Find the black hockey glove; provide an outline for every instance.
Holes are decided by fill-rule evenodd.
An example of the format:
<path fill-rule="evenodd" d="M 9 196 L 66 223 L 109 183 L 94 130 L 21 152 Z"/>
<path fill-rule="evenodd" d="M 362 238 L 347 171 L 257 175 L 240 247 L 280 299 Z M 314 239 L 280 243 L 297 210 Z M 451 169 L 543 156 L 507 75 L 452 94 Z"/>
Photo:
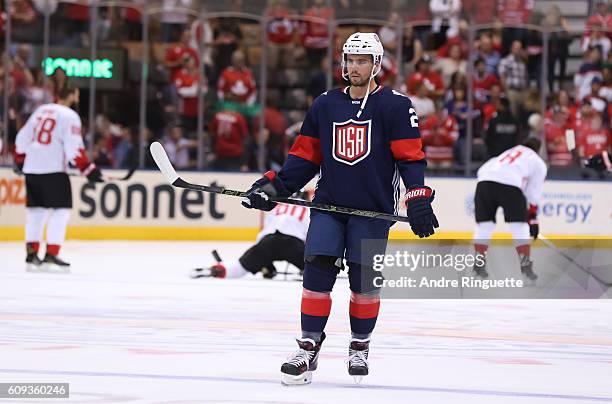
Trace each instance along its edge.
<path fill-rule="evenodd" d="M 435 233 L 434 229 L 439 227 L 438 221 L 433 211 L 431 204 L 434 199 L 435 191 L 426 186 L 412 186 L 407 190 L 406 197 L 407 216 L 413 232 L 421 238 L 430 236 Z"/>
<path fill-rule="evenodd" d="M 538 237 L 539 231 L 539 223 L 537 219 L 537 205 L 531 204 L 530 203 L 528 214 L 528 222 L 530 230 L 530 235 L 534 240 Z"/>
<path fill-rule="evenodd" d="M 593 156 L 587 160 L 585 166 L 593 169 L 600 172 L 607 171 L 612 171 L 612 165 L 610 157 L 608 152 L 604 151 L 603 153 Z"/>
<path fill-rule="evenodd" d="M 25 158 L 25 154 L 15 154 L 14 157 L 14 161 L 13 170 L 15 174 L 19 175 L 23 175 L 23 169 Z"/>
<path fill-rule="evenodd" d="M 288 197 L 292 194 L 284 185 L 282 181 L 277 176 L 275 171 L 268 171 L 258 180 L 257 180 L 247 192 L 246 196 L 242 202 L 243 206 L 250 209 L 257 209 L 265 211 L 270 211 L 276 206 L 276 202 L 272 202 L 269 198 L 280 197 Z"/>
<path fill-rule="evenodd" d="M 94 163 L 91 163 L 83 172 L 87 178 L 89 183 L 104 182 L 101 171 L 98 169 Z"/>
<path fill-rule="evenodd" d="M 15 162 L 13 166 L 13 172 L 17 175 L 22 176 L 20 175 L 24 175 L 23 170 L 23 168 L 24 164 Z"/>

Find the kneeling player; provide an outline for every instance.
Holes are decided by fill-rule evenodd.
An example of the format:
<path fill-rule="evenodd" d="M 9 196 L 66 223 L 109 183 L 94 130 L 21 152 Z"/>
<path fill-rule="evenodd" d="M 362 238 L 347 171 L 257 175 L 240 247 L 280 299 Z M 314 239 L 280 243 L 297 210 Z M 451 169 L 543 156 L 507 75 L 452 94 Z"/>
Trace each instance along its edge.
<path fill-rule="evenodd" d="M 516 146 L 489 160 L 479 169 L 477 174 L 478 182 L 475 195 L 475 213 L 477 225 L 474 237 L 476 253 L 486 256 L 490 240 L 495 227 L 495 218 L 498 207 L 502 207 L 505 219 L 510 228 L 517 252 L 519 256 L 521 272 L 531 280 L 535 280 L 537 276 L 533 271 L 530 256 L 530 248 L 529 237 L 537 238 L 539 230 L 537 219 L 537 206 L 542 193 L 542 188 L 548 168 L 538 154 L 542 142 L 536 138 L 530 138 L 522 145 Z M 474 270 L 477 276 L 487 278 L 486 258 L 483 265 L 475 265 Z"/>
<path fill-rule="evenodd" d="M 305 241 L 310 219 L 309 208 L 299 206 L 279 204 L 265 218 L 264 227 L 258 235 L 256 244 L 247 250 L 237 261 L 226 262 L 219 262 L 211 267 L 195 269 L 191 274 L 192 278 L 208 277 L 227 278 L 238 278 L 250 273 L 255 274 L 262 271 L 264 278 L 273 278 L 277 272 L 273 264 L 274 261 L 286 261 L 297 267 L 302 274 L 304 267 L 304 251 Z"/>

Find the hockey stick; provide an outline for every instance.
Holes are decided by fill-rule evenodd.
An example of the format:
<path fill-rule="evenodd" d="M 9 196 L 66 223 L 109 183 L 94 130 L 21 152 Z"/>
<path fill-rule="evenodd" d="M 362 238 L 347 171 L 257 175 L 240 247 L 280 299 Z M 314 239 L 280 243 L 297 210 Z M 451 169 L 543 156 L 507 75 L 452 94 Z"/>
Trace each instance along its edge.
<path fill-rule="evenodd" d="M 122 177 L 108 176 L 110 177 L 103 177 L 103 181 L 101 181 L 102 183 L 106 182 L 121 181 L 125 181 L 129 180 L 137 169 L 138 168 L 137 163 L 136 165 L 130 168 L 129 169 L 127 173 Z M 79 177 L 83 176 L 82 174 L 74 172 L 69 172 L 68 175 L 72 177 Z"/>
<path fill-rule="evenodd" d="M 570 262 L 572 264 L 581 270 L 595 279 L 599 283 L 603 286 L 608 287 L 612 287 L 612 283 L 607 282 L 598 276 L 593 274 L 590 269 L 580 264 L 570 256 L 557 247 L 557 246 L 545 237 L 539 233 L 538 239 L 544 243 L 547 246 Z"/>
<path fill-rule="evenodd" d="M 153 142 L 150 147 L 150 151 L 153 158 L 162 173 L 168 182 L 175 187 L 204 192 L 240 197 L 246 197 L 246 192 L 228 189 L 222 187 L 193 184 L 185 181 L 177 174 L 168 157 L 162 145 L 158 142 Z M 409 222 L 407 217 L 371 211 L 331 205 L 314 203 L 302 200 L 290 198 L 270 198 L 274 202 L 302 206 L 318 210 L 336 213 L 340 213 L 364 217 L 380 219 L 391 221 Z"/>
<path fill-rule="evenodd" d="M 112 181 L 126 181 L 130 179 L 138 168 L 138 164 L 133 165 L 135 166 L 130 167 L 127 173 L 122 177 L 109 177 L 108 179 Z"/>
<path fill-rule="evenodd" d="M 572 152 L 572 151 L 576 149 L 576 146 L 575 133 L 573 129 L 567 129 L 565 132 L 566 143 L 568 151 Z"/>
<path fill-rule="evenodd" d="M 217 250 L 212 250 L 211 254 L 212 254 L 214 259 L 219 263 L 223 262 Z"/>

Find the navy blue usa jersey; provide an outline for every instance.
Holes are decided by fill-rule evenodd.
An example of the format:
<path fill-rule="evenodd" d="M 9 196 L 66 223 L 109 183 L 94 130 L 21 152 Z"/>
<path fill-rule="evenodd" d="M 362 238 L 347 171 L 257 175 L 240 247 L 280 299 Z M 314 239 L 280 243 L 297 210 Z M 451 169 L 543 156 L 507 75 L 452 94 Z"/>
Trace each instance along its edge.
<path fill-rule="evenodd" d="M 290 191 L 298 191 L 318 173 L 319 177 L 315 194 L 314 202 L 397 214 L 399 195 L 400 177 L 407 187 L 411 185 L 423 185 L 426 164 L 418 126 L 418 118 L 409 98 L 389 88 L 378 86 L 370 95 L 360 119 L 356 118 L 362 99 L 351 99 L 347 88 L 331 90 L 317 97 L 306 116 L 299 135 L 289 153 L 287 160 L 278 175 Z"/>

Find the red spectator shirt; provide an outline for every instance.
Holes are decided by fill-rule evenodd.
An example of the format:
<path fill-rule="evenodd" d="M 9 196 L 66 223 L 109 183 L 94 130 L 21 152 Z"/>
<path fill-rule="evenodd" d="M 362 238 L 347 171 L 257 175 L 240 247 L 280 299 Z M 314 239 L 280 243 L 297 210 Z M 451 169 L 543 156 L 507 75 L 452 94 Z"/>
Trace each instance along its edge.
<path fill-rule="evenodd" d="M 290 10 L 282 9 L 274 9 L 268 11 L 268 16 L 270 19 L 266 28 L 269 41 L 276 44 L 286 44 L 291 42 L 292 40 L 295 29 L 295 23 L 288 18 L 291 13 Z"/>
<path fill-rule="evenodd" d="M 488 127 L 489 122 L 493 117 L 497 111 L 497 107 L 495 104 L 491 103 L 486 103 L 488 104 L 483 105 L 482 109 L 483 113 L 483 128 L 486 130 Z"/>
<path fill-rule="evenodd" d="M 287 137 L 285 133 L 287 129 L 287 125 L 285 117 L 278 109 L 270 107 L 266 107 L 264 111 L 264 121 L 265 127 L 269 132 L 269 136 L 267 143 L 269 148 L 276 148 L 287 151 Z M 258 115 L 253 121 L 254 134 L 253 139 L 257 142 L 259 137 L 258 136 L 260 125 L 260 118 Z"/>
<path fill-rule="evenodd" d="M 489 74 L 485 73 L 484 77 L 480 77 L 474 73 L 473 78 L 474 99 L 477 108 L 480 105 L 485 104 L 490 93 L 490 90 L 493 85 L 499 84 L 499 80 L 497 78 L 494 74 Z"/>
<path fill-rule="evenodd" d="M 442 123 L 436 115 L 430 115 L 419 127 L 423 141 L 424 150 L 428 160 L 434 162 L 453 162 L 453 145 L 458 136 L 458 126 L 456 121 L 452 116 L 448 116 Z"/>
<path fill-rule="evenodd" d="M 508 25 L 515 24 L 527 24 L 530 20 L 534 4 L 533 0 L 498 0 L 498 8 L 497 6 L 498 17 L 501 22 Z"/>
<path fill-rule="evenodd" d="M 580 124 L 576 121 L 580 119 L 577 117 L 578 113 L 578 108 L 575 106 L 571 106 L 567 108 L 569 113 L 567 124 L 571 126 L 576 126 Z M 552 108 L 550 108 L 546 111 L 545 115 L 545 119 L 552 120 L 553 118 L 553 113 Z"/>
<path fill-rule="evenodd" d="M 448 134 L 455 140 L 459 137 L 459 130 L 458 123 L 452 115 L 448 115 L 442 122 L 436 114 L 432 114 L 425 119 L 419 121 L 419 130 L 422 136 L 427 136 L 432 135 L 436 128 L 441 125 L 445 128 Z"/>
<path fill-rule="evenodd" d="M 589 158 L 593 156 L 609 149 L 612 140 L 611 138 L 610 131 L 604 126 L 597 130 L 590 127 L 590 125 L 583 125 L 577 130 L 576 139 L 579 155 L 584 158 Z"/>
<path fill-rule="evenodd" d="M 455 45 L 459 45 L 461 49 L 461 59 L 468 59 L 469 51 L 469 44 L 467 39 L 460 36 L 454 36 L 448 39 L 438 50 L 436 54 L 437 58 L 449 57 L 450 48 Z"/>
<path fill-rule="evenodd" d="M 477 24 L 490 23 L 494 21 L 496 6 L 495 2 L 491 1 L 467 0 L 462 0 L 463 9 L 463 13 L 468 16 L 470 16 L 471 23 Z"/>
<path fill-rule="evenodd" d="M 127 21 L 134 23 L 140 23 L 142 20 L 142 18 L 140 10 L 136 7 L 124 7 L 121 11 L 122 17 Z"/>
<path fill-rule="evenodd" d="M 89 7 L 86 5 L 82 5 L 69 3 L 65 5 L 66 9 L 66 15 L 70 20 L 81 21 L 89 21 Z"/>
<path fill-rule="evenodd" d="M 264 124 L 265 128 L 269 130 L 271 136 L 285 136 L 285 132 L 287 129 L 287 125 L 286 120 L 283 114 L 278 109 L 270 107 L 266 107 L 264 111 Z M 259 115 L 255 117 L 254 116 L 253 125 L 256 131 L 259 131 L 260 123 L 260 117 Z M 256 139 L 257 139 L 257 136 L 252 136 Z"/>
<path fill-rule="evenodd" d="M 566 166 L 571 165 L 573 159 L 571 154 L 569 151 L 567 146 L 565 133 L 567 129 L 573 129 L 572 126 L 567 123 L 561 126 L 557 125 L 553 120 L 545 120 L 544 130 L 548 156 L 550 164 L 556 166 Z"/>
<path fill-rule="evenodd" d="M 223 100 L 226 94 L 234 94 L 241 102 L 250 103 L 255 102 L 256 89 L 255 82 L 251 70 L 247 68 L 240 70 L 236 70 L 234 67 L 230 66 L 223 70 L 218 82 L 218 95 L 219 99 Z"/>
<path fill-rule="evenodd" d="M 228 110 L 217 112 L 214 116 L 210 128 L 215 144 L 215 153 L 217 157 L 239 157 L 243 155 L 244 151 L 244 140 L 248 135 L 248 127 L 245 118 L 238 112 Z"/>
<path fill-rule="evenodd" d="M 188 70 L 183 68 L 178 71 L 174 79 L 174 83 L 178 93 L 181 98 L 180 101 L 179 110 L 181 115 L 189 117 L 197 117 L 198 104 L 197 91 L 198 91 L 199 75 L 197 71 L 192 74 Z M 206 92 L 206 88 L 204 85 L 203 92 Z"/>
<path fill-rule="evenodd" d="M 436 71 L 430 70 L 428 74 L 424 75 L 423 73 L 419 72 L 415 72 L 408 78 L 406 83 L 409 94 L 415 94 L 416 92 L 417 85 L 422 82 L 426 85 L 430 94 L 433 94 L 437 90 L 443 90 L 444 86 L 442 78 Z"/>
<path fill-rule="evenodd" d="M 387 55 L 384 55 L 382 60 L 380 73 L 377 76 L 377 82 L 382 85 L 392 82 L 398 73 L 398 68 L 395 57 Z"/>
<path fill-rule="evenodd" d="M 306 48 L 317 49 L 327 48 L 328 44 L 328 22 L 319 22 L 318 19 L 328 21 L 334 18 L 334 9 L 329 7 L 314 8 L 314 7 L 307 10 L 305 14 L 305 19 L 300 26 L 302 31 L 300 33 L 302 46 Z M 318 20 L 308 20 L 309 17 Z"/>
<path fill-rule="evenodd" d="M 196 61 L 196 65 L 199 66 L 199 61 L 198 54 L 196 50 L 188 46 L 179 43 L 173 46 L 168 47 L 166 50 L 165 60 L 168 62 L 174 62 L 182 60 L 186 55 L 193 57 Z M 171 69 L 171 79 L 174 80 L 179 71 L 182 69 L 182 65 Z"/>
<path fill-rule="evenodd" d="M 595 14 L 588 17 L 585 28 L 584 37 L 589 37 L 591 31 L 593 27 L 599 25 L 601 29 L 605 29 L 609 31 L 612 31 L 612 14 L 607 14 L 604 16 L 600 14 Z M 612 32 L 608 32 L 607 31 L 607 35 L 610 39 L 612 36 Z"/>

